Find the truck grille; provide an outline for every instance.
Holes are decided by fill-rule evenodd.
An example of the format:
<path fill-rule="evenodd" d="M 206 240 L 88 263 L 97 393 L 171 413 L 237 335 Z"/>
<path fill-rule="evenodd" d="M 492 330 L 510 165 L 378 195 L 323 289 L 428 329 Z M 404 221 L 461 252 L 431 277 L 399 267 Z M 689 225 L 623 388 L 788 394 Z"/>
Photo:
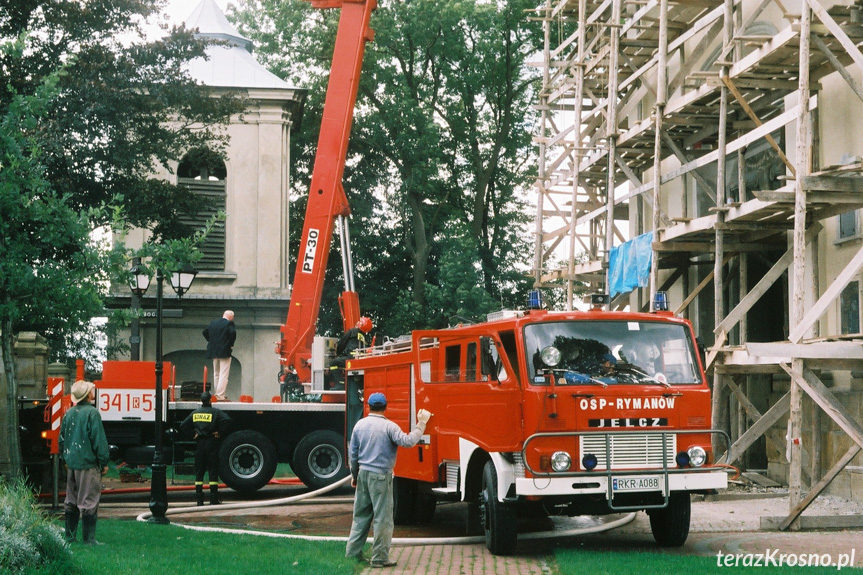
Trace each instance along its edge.
<path fill-rule="evenodd" d="M 676 441 L 676 434 L 650 434 L 628 433 L 626 434 L 591 435 L 580 437 L 580 460 L 587 454 L 591 453 L 596 456 L 598 463 L 596 469 L 601 470 L 609 469 L 606 457 L 606 440 L 608 440 L 609 450 L 611 461 L 611 469 L 654 469 L 663 467 L 663 436 L 667 437 L 666 458 L 668 467 L 675 467 Z"/>

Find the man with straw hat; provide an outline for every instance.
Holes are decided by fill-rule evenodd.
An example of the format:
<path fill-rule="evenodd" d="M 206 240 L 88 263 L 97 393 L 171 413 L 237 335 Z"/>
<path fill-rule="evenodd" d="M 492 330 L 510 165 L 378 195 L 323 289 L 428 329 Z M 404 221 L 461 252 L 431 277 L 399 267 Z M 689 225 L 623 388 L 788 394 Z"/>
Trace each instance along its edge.
<path fill-rule="evenodd" d="M 80 380 L 74 383 L 71 389 L 71 398 L 73 405 L 64 415 L 62 419 L 59 440 L 59 447 L 67 469 L 66 497 L 64 502 L 65 518 L 65 536 L 68 542 L 75 541 L 79 518 L 81 519 L 83 542 L 92 545 L 99 545 L 95 538 L 96 521 L 102 486 L 101 479 L 108 469 L 109 450 L 100 414 L 93 403 L 95 399 L 95 386 L 92 382 Z"/>

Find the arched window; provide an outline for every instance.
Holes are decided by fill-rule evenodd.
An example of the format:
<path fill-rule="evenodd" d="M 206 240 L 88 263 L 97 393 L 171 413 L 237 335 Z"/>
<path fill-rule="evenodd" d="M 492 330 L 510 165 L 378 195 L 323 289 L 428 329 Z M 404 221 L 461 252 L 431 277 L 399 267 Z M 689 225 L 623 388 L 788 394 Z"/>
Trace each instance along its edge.
<path fill-rule="evenodd" d="M 177 171 L 179 184 L 187 187 L 196 194 L 203 196 L 207 199 L 207 208 L 193 215 L 189 215 L 183 218 L 184 223 L 195 229 L 200 229 L 213 215 L 226 208 L 226 185 L 227 169 L 221 158 L 209 149 L 196 149 L 188 152 L 181 161 Z M 200 247 L 203 257 L 196 265 L 200 271 L 225 271 L 225 221 L 219 221 Z"/>

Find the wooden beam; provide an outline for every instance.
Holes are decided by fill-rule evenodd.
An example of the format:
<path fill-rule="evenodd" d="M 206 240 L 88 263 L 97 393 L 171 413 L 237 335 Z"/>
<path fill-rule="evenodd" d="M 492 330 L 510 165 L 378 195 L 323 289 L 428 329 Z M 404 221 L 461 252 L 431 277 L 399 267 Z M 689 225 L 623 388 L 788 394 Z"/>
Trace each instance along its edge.
<path fill-rule="evenodd" d="M 701 175 L 699 171 L 696 171 L 692 173 L 698 184 L 697 191 L 704 194 L 708 201 L 715 206 L 715 191 L 712 185 Z M 678 159 L 682 165 L 692 161 L 667 132 L 663 131 L 661 135 L 664 142 Z"/>
<path fill-rule="evenodd" d="M 680 315 L 691 303 L 697 296 L 713 279 L 714 275 L 714 271 L 711 271 L 687 297 L 675 311 L 675 315 Z M 723 266 L 728 263 L 728 262 L 733 256 L 726 256 L 723 262 Z"/>
<path fill-rule="evenodd" d="M 803 343 L 779 342 L 746 342 L 746 348 L 749 355 L 757 357 L 792 358 L 815 359 L 863 360 L 863 343 L 848 341 L 831 341 L 829 342 Z"/>
<path fill-rule="evenodd" d="M 824 7 L 816 0 L 807 0 L 812 11 L 827 28 L 843 47 L 849 56 L 851 57 L 861 70 L 863 70 L 863 54 L 861 54 L 854 41 L 850 39 L 839 24 L 832 18 Z"/>
<path fill-rule="evenodd" d="M 849 192 L 859 194 L 863 191 L 863 177 L 859 176 L 840 176 L 818 175 L 810 175 L 803 178 L 803 188 L 809 192 L 815 191 L 836 192 Z"/>
<path fill-rule="evenodd" d="M 822 315 L 833 301 L 848 284 L 851 280 L 863 266 L 863 247 L 861 247 L 857 253 L 841 272 L 838 274 L 833 282 L 825 291 L 794 328 L 789 335 L 789 341 L 796 343 L 800 342 L 803 336 Z"/>
<path fill-rule="evenodd" d="M 825 475 L 818 483 L 811 487 L 807 495 L 790 513 L 780 524 L 778 529 L 782 531 L 787 530 L 791 524 L 816 498 L 829 484 L 861 450 L 860 446 L 855 444 L 850 447 L 843 456 Z"/>
<path fill-rule="evenodd" d="M 793 261 L 793 249 L 789 249 L 783 255 L 747 294 L 729 314 L 714 328 L 714 333 L 721 331 L 729 332 L 745 315 L 787 269 Z M 822 229 L 821 224 L 814 224 L 807 231 L 806 240 L 808 244 Z"/>
<path fill-rule="evenodd" d="M 802 377 L 795 379 L 790 366 L 786 363 L 779 364 L 809 396 L 814 402 L 818 404 L 857 445 L 863 447 L 863 428 L 848 412 L 842 403 L 836 398 L 811 369 L 804 367 Z"/>
<path fill-rule="evenodd" d="M 751 402 L 745 394 L 733 380 L 733 378 L 727 378 L 726 385 L 728 385 L 735 397 L 743 408 L 749 418 L 754 423 L 763 416 Z"/>
<path fill-rule="evenodd" d="M 732 464 L 760 437 L 782 417 L 789 411 L 790 405 L 790 393 L 786 393 L 756 422 L 742 435 L 735 442 L 728 450 L 725 454 L 718 459 L 718 463 Z"/>
<path fill-rule="evenodd" d="M 857 95 L 859 99 L 863 100 L 863 91 L 856 81 L 824 42 L 816 33 L 811 36 L 812 42 L 817 46 L 826 57 L 835 70 L 840 74 L 852 90 Z"/>
<path fill-rule="evenodd" d="M 665 252 L 680 252 L 713 253 L 715 243 L 711 237 L 711 240 L 702 242 L 697 241 L 687 242 L 674 241 L 652 242 L 653 250 L 660 253 Z M 781 250 L 785 245 L 774 242 L 755 243 L 731 242 L 726 242 L 725 247 L 727 252 L 773 252 Z M 738 228 L 729 227 L 724 229 L 736 229 Z"/>
<path fill-rule="evenodd" d="M 713 347 L 710 352 L 707 356 L 706 360 L 705 371 L 707 371 L 713 362 L 720 352 L 722 347 L 727 339 L 727 333 L 721 331 L 717 336 L 716 340 Z M 714 393 L 716 392 L 714 389 Z"/>
<path fill-rule="evenodd" d="M 854 205 L 863 204 L 863 188 L 859 191 L 854 192 L 830 191 L 816 191 L 807 193 L 807 203 L 810 207 L 814 204 L 843 204 L 842 209 L 845 211 L 852 210 Z M 774 190 L 754 191 L 753 195 L 761 201 L 794 204 L 796 191 L 785 189 L 779 190 Z"/>
<path fill-rule="evenodd" d="M 759 127 L 763 125 L 763 123 L 737 88 L 731 78 L 727 76 L 722 76 L 721 79 L 752 121 Z M 792 175 L 796 175 L 796 171 L 793 165 L 788 159 L 784 152 L 772 136 L 768 133 L 764 138 L 776 152 L 779 157 L 789 169 Z"/>

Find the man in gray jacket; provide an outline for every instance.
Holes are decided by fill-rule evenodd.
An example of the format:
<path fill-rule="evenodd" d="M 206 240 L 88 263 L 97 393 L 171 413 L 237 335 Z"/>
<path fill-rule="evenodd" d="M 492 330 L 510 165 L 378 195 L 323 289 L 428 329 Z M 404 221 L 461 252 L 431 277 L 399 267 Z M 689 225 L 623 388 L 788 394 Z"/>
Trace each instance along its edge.
<path fill-rule="evenodd" d="M 396 566 L 396 562 L 390 561 L 389 554 L 393 531 L 393 471 L 398 446 L 413 447 L 418 443 L 432 414 L 421 408 L 417 414 L 417 424 L 410 433 L 404 433 L 396 423 L 383 416 L 388 404 L 384 393 L 372 393 L 368 400 L 370 414 L 357 423 L 351 435 L 349 450 L 349 458 L 352 477 L 352 486 L 356 488 L 352 526 L 346 549 L 346 556 L 362 560 L 362 550 L 374 521 L 374 536 L 371 561 L 372 568 Z"/>
<path fill-rule="evenodd" d="M 65 520 L 65 536 L 68 542 L 75 541 L 79 517 L 82 521 L 83 543 L 98 545 L 95 536 L 96 521 L 102 486 L 101 479 L 108 469 L 109 450 L 100 414 L 92 402 L 95 398 L 95 385 L 88 381 L 76 381 L 71 388 L 71 400 L 74 405 L 62 417 L 59 439 L 59 449 L 67 469 L 66 497 L 64 502 Z"/>

